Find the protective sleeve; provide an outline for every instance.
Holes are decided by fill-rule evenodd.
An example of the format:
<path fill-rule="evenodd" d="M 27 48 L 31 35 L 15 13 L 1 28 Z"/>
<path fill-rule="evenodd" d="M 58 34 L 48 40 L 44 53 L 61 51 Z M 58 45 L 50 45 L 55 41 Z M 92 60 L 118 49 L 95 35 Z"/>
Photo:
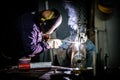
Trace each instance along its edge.
<path fill-rule="evenodd" d="M 19 27 L 23 27 L 21 29 L 21 33 L 20 31 L 22 40 L 24 50 L 25 52 L 25 56 L 28 56 L 33 57 L 37 54 L 43 52 L 45 50 L 49 49 L 49 48 L 48 44 L 42 41 L 42 33 L 39 29 L 34 23 L 32 20 L 32 19 L 31 15 L 24 15 L 21 20 L 22 20 L 20 25 L 22 25 Z"/>

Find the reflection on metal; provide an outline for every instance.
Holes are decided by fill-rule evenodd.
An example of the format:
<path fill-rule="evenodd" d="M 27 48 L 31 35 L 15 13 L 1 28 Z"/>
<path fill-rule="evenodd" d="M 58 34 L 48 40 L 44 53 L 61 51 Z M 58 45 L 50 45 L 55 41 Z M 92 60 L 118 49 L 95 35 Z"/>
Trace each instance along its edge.
<path fill-rule="evenodd" d="M 98 9 L 102 12 L 108 14 L 112 13 L 112 11 L 113 13 L 112 8 L 106 7 L 99 4 L 98 5 Z"/>
<path fill-rule="evenodd" d="M 84 55 L 82 53 L 78 53 L 78 51 L 74 56 L 72 62 L 72 66 L 75 67 L 82 68 L 80 67 L 85 67 L 85 62 Z"/>

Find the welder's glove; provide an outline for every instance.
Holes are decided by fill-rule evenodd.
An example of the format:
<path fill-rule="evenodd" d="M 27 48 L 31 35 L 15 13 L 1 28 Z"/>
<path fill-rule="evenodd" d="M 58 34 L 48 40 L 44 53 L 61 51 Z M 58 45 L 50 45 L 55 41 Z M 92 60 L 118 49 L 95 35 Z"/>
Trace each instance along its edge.
<path fill-rule="evenodd" d="M 55 48 L 55 49 L 59 48 L 62 44 L 62 41 L 59 39 L 51 39 L 46 42 L 49 44 L 50 48 Z"/>

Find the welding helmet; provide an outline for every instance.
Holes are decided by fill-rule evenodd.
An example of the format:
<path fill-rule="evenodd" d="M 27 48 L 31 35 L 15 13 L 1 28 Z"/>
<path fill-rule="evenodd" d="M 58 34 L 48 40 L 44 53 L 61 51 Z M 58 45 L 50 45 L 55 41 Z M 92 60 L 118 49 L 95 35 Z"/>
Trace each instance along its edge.
<path fill-rule="evenodd" d="M 45 34 L 50 34 L 54 32 L 60 25 L 62 21 L 62 17 L 60 13 L 57 9 L 50 9 L 48 10 L 44 10 L 39 13 L 39 20 L 38 21 L 40 22 L 37 22 L 42 24 L 39 26 L 39 27 L 41 31 Z M 44 14 L 48 13 L 47 14 L 47 15 Z M 48 16 L 48 14 L 49 14 L 49 15 Z"/>

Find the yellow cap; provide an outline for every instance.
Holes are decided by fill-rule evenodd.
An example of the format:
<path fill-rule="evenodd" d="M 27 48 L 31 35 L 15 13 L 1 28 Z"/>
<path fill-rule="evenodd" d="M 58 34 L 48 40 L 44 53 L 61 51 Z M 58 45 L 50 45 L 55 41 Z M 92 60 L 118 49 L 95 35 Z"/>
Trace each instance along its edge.
<path fill-rule="evenodd" d="M 42 22 L 43 21 L 47 20 L 52 19 L 52 18 L 54 14 L 53 10 L 49 16 L 45 18 L 41 18 Z"/>

